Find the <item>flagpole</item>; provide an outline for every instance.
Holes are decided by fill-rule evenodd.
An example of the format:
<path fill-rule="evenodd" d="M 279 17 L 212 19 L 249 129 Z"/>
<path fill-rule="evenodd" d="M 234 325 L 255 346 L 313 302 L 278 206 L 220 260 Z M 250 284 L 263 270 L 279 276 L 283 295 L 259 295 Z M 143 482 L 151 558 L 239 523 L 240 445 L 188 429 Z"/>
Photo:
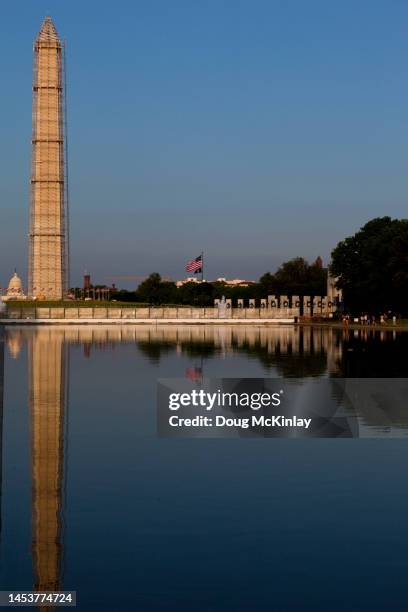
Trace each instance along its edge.
<path fill-rule="evenodd" d="M 203 283 L 203 279 L 204 263 L 204 254 L 202 250 L 201 255 L 201 280 Z"/>

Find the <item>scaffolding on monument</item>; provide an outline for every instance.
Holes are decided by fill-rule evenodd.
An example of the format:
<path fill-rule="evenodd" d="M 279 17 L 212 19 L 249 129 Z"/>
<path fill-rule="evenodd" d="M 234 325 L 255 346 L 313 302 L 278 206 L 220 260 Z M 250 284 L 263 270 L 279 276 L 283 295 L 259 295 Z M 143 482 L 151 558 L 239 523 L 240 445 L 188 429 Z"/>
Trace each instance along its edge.
<path fill-rule="evenodd" d="M 69 283 L 68 192 L 66 126 L 66 101 L 65 92 L 66 86 L 65 45 L 59 38 L 51 19 L 47 16 L 34 43 L 34 64 L 33 87 L 31 177 L 29 248 L 29 296 L 60 298 L 67 294 Z"/>

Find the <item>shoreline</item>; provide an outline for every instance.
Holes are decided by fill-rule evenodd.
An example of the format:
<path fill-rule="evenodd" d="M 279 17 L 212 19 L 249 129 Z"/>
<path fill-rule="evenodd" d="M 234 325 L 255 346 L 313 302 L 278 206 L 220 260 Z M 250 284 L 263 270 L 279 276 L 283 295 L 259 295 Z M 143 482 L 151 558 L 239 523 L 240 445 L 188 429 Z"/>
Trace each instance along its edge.
<path fill-rule="evenodd" d="M 182 319 L 171 318 L 167 319 L 163 318 L 130 319 L 122 318 L 110 318 L 98 319 L 92 318 L 88 319 L 84 318 L 72 319 L 38 319 L 29 318 L 25 319 L 0 319 L 0 325 L 91 325 L 134 325 L 132 326 L 145 325 L 155 326 L 162 325 L 256 325 L 260 326 L 295 325 L 294 319 L 233 319 L 229 318 L 223 319 L 198 319 L 190 318 Z"/>
<path fill-rule="evenodd" d="M 408 325 L 377 324 L 371 325 L 364 325 L 357 323 L 351 323 L 347 325 L 340 321 L 332 322 L 324 322 L 301 321 L 295 324 L 304 327 L 310 326 L 315 327 L 328 328 L 332 328 L 341 329 L 345 331 L 350 330 L 362 330 L 385 331 L 408 331 Z"/>
<path fill-rule="evenodd" d="M 32 326 L 43 325 L 54 326 L 52 325 L 83 326 L 91 325 L 102 326 L 110 325 L 119 326 L 160 326 L 164 325 L 181 326 L 191 325 L 208 326 L 232 326 L 236 325 L 241 326 L 245 325 L 263 327 L 289 326 L 300 327 L 308 327 L 334 329 L 356 331 L 360 330 L 373 331 L 391 331 L 408 332 L 408 325 L 392 325 L 386 324 L 364 325 L 353 323 L 346 326 L 341 322 L 327 322 L 301 321 L 295 322 L 294 318 L 280 319 L 238 319 L 228 318 L 224 319 L 190 318 L 183 319 L 169 318 L 147 318 L 139 319 L 111 318 L 97 319 L 93 318 L 65 319 L 40 319 L 29 318 L 25 319 L 0 319 L 0 326 Z"/>

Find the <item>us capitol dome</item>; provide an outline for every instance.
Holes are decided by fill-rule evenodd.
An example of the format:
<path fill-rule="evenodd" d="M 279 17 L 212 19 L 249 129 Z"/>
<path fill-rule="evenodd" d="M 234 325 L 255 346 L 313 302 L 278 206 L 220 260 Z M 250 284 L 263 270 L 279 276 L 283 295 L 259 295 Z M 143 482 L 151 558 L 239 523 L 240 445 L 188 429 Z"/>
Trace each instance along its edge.
<path fill-rule="evenodd" d="M 7 290 L 6 295 L 2 297 L 2 300 L 5 301 L 12 299 L 27 299 L 22 286 L 22 282 L 16 271 L 15 271 L 9 282 Z"/>

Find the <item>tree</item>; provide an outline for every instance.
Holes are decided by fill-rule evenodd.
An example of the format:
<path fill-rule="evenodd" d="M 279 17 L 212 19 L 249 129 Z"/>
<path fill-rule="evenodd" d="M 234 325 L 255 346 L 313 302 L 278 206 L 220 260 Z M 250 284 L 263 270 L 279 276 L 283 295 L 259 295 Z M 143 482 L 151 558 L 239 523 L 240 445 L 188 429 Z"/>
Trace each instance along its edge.
<path fill-rule="evenodd" d="M 173 282 L 166 281 L 162 281 L 160 274 L 156 273 L 153 273 L 139 285 L 136 294 L 138 301 L 153 304 L 174 303 L 177 289 Z"/>
<path fill-rule="evenodd" d="M 359 313 L 364 311 L 378 313 L 390 311 L 401 313 L 407 313 L 408 277 L 408 220 L 392 219 L 388 216 L 374 219 L 367 223 L 354 235 L 345 239 L 338 244 L 332 253 L 331 273 L 338 278 L 337 285 L 343 292 L 345 306 L 353 312 Z"/>
<path fill-rule="evenodd" d="M 273 295 L 277 293 L 277 283 L 274 275 L 270 272 L 267 272 L 261 276 L 259 280 L 259 285 L 264 298 L 269 295 Z"/>
<path fill-rule="evenodd" d="M 200 307 L 213 305 L 213 300 L 214 288 L 212 284 L 205 282 L 200 283 L 190 282 L 184 284 L 177 289 L 177 303 L 189 305 L 200 306 Z"/>
<path fill-rule="evenodd" d="M 129 291 L 124 289 L 120 289 L 113 292 L 112 291 L 111 298 L 113 300 L 123 302 L 137 302 L 137 296 L 136 291 Z"/>
<path fill-rule="evenodd" d="M 159 291 L 160 291 L 161 278 L 160 274 L 156 273 L 152 273 L 142 282 L 140 284 L 137 290 L 137 297 L 141 302 L 156 303 L 158 300 Z"/>
<path fill-rule="evenodd" d="M 300 295 L 322 296 L 326 294 L 327 286 L 327 271 L 318 260 L 310 266 L 303 257 L 297 257 L 282 264 L 274 275 L 267 273 L 262 276 L 259 282 L 263 290 L 265 296 L 271 294 Z"/>
<path fill-rule="evenodd" d="M 297 257 L 284 263 L 280 266 L 275 274 L 275 279 L 277 283 L 279 293 L 284 294 L 303 294 L 307 289 L 309 265 L 305 259 L 301 257 Z"/>

